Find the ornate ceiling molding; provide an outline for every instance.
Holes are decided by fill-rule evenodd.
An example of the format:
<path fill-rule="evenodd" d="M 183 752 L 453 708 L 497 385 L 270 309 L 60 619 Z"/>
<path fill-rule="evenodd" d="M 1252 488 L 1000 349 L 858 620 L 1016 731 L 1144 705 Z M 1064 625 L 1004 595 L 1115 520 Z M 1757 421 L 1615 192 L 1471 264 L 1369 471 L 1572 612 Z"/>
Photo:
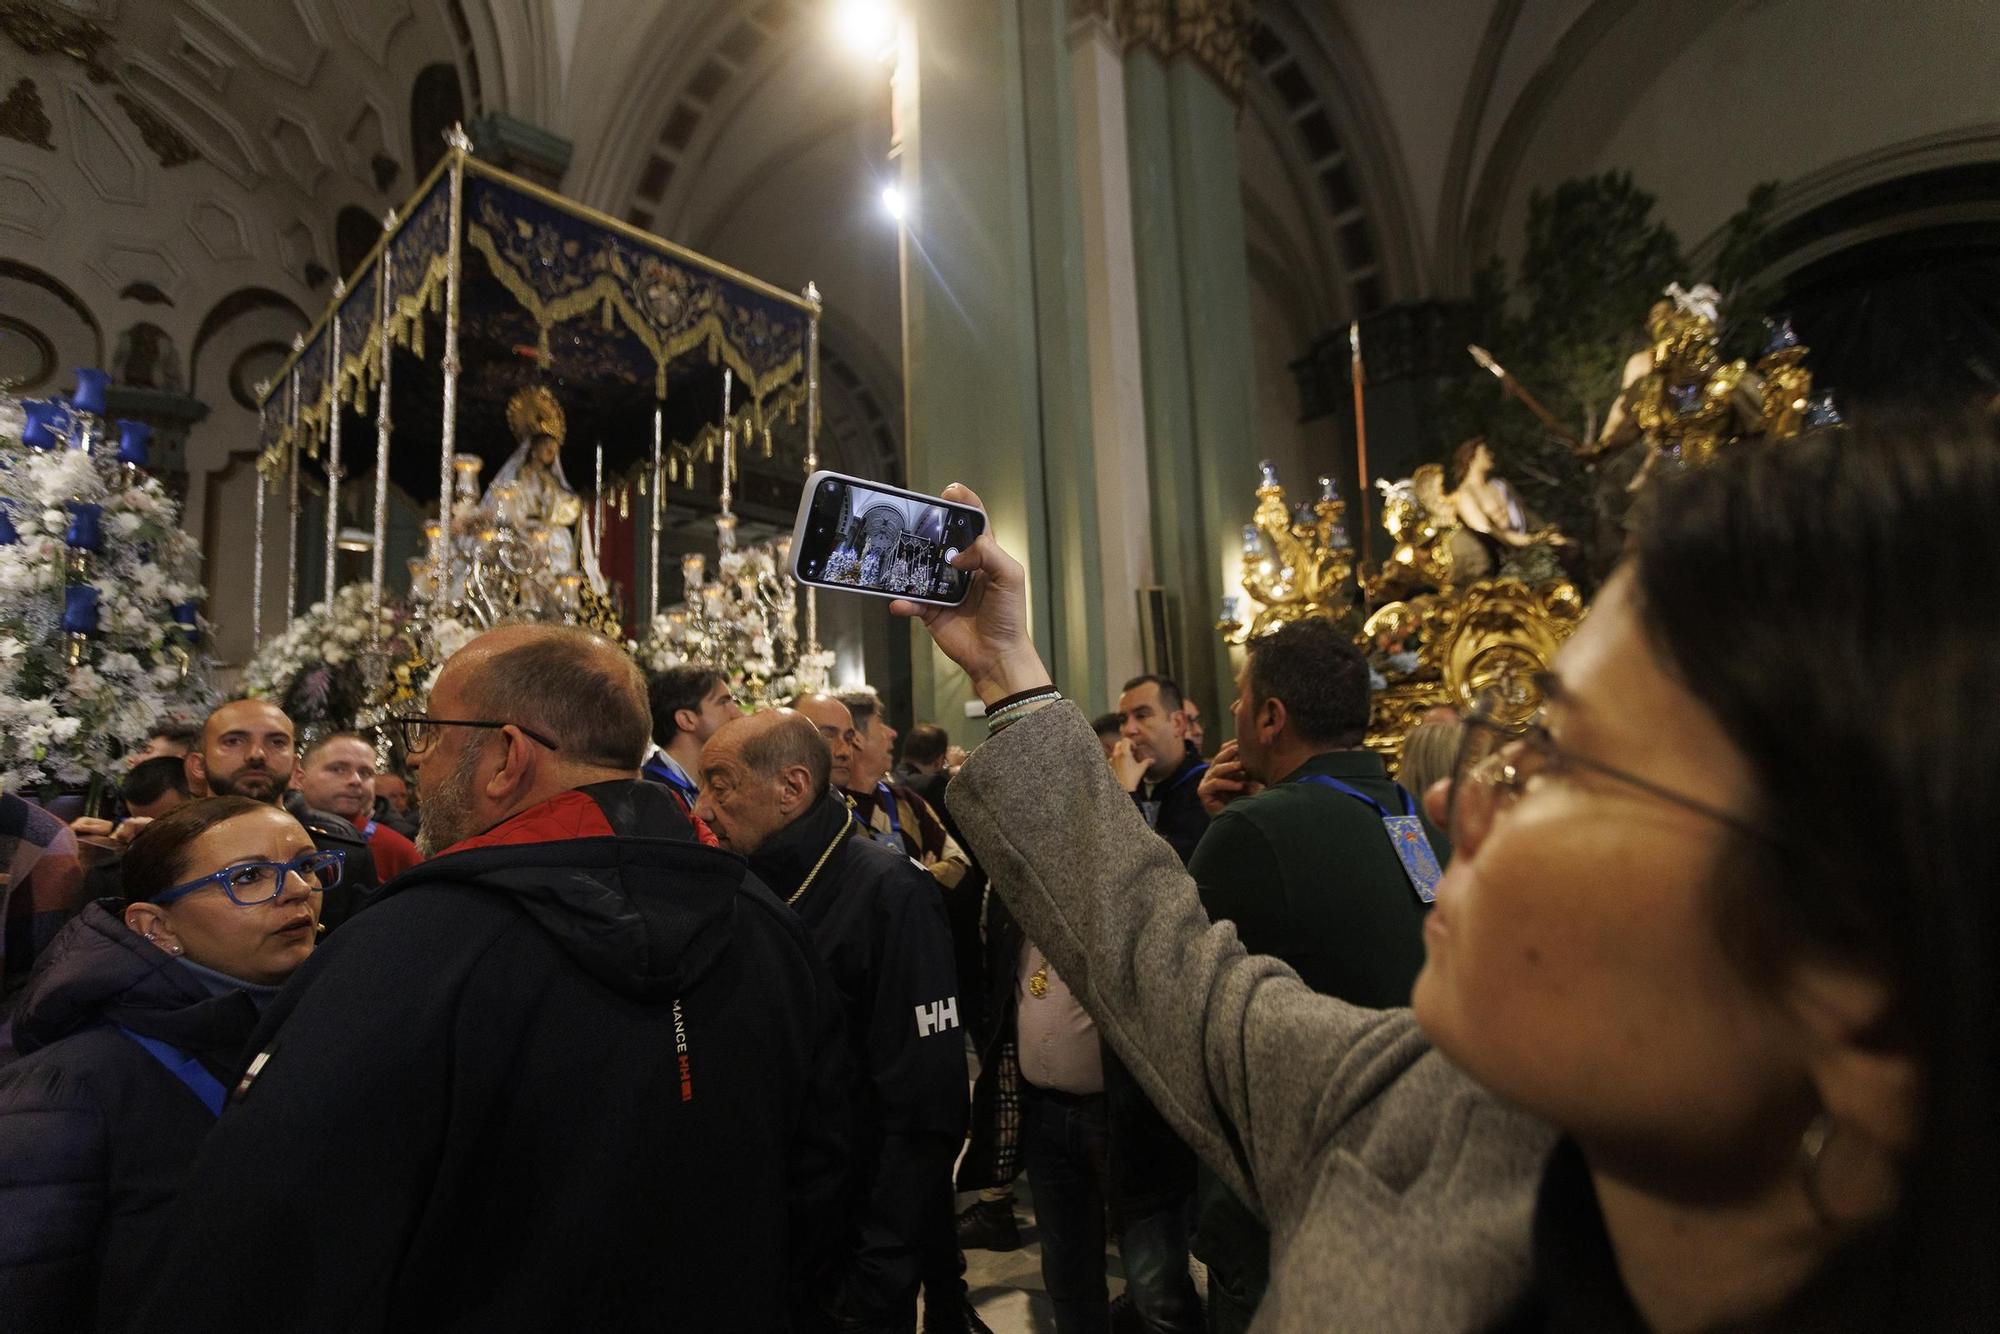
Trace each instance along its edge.
<path fill-rule="evenodd" d="M 1144 49 L 1165 63 L 1185 56 L 1218 84 L 1234 103 L 1241 104 L 1247 65 L 1247 41 L 1251 15 L 1250 0 L 1072 0 L 1072 17 L 1077 22 L 1101 24 L 1113 33 L 1123 50 Z"/>

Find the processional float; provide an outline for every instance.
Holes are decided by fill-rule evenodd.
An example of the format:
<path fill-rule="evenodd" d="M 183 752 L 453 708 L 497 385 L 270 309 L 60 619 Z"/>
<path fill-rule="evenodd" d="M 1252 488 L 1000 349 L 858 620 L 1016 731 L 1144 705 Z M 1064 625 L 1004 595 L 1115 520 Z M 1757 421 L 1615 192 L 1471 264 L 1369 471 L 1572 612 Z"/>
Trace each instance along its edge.
<path fill-rule="evenodd" d="M 1493 474 L 1491 451 L 1477 438 L 1460 444 L 1449 467 L 1426 463 L 1405 479 L 1375 481 L 1390 552 L 1379 561 L 1357 557 L 1344 524 L 1345 506 L 1330 477 L 1320 476 L 1317 501 L 1290 509 L 1273 463 L 1262 463 L 1256 510 L 1242 537 L 1242 594 L 1225 597 L 1217 630 L 1236 646 L 1302 618 L 1329 618 L 1349 631 L 1369 661 L 1376 682 L 1366 745 L 1394 761 L 1406 733 L 1432 708 L 1484 705 L 1508 722 L 1525 721 L 1542 703 L 1538 680 L 1587 610 L 1576 547 L 1562 532 L 1537 521 L 1505 479 Z M 1769 321 L 1770 337 L 1757 362 L 1722 360 L 1718 294 L 1706 285 L 1686 291 L 1676 283 L 1646 317 L 1649 347 L 1628 362 L 1617 402 L 1595 438 L 1586 442 L 1565 428 L 1483 348 L 1469 348 L 1472 357 L 1580 457 L 1593 462 L 1639 449 L 1639 462 L 1623 491 L 1638 492 L 1657 476 L 1707 464 L 1726 450 L 1842 424 L 1829 394 L 1815 394 L 1805 348 L 1785 319 Z M 1366 442 L 1358 329 L 1352 331 L 1358 441 Z"/>
<path fill-rule="evenodd" d="M 372 560 L 366 594 L 367 676 L 377 699 L 393 692 L 387 581 L 395 348 L 409 352 L 426 385 L 436 375 L 439 498 L 422 554 L 410 561 L 409 617 L 420 659 L 440 660 L 437 626 L 478 629 L 504 619 L 557 619 L 618 633 L 606 581 L 638 583 L 640 554 L 629 569 L 606 569 L 603 545 L 609 507 L 629 515 L 634 490 L 649 509 L 641 636 L 653 661 L 703 653 L 770 675 L 824 671 L 814 600 L 808 590 L 802 640 L 785 553 L 765 547 L 738 550 L 733 493 L 744 448 L 771 456 L 773 427 L 804 419 L 804 478 L 818 466 L 820 296 L 813 285 L 794 295 L 479 161 L 462 130 L 451 131 L 443 159 L 403 207 L 386 215 L 381 238 L 357 267 L 334 285 L 333 300 L 260 392 L 251 637 L 265 647 L 266 508 L 281 487 L 287 509 L 284 621 L 299 616 L 299 570 L 308 550 L 301 490 L 307 459 L 322 463 L 327 491 L 323 543 L 327 607 L 334 605 L 347 414 L 374 415 Z M 661 615 L 661 519 L 671 485 L 695 486 L 699 464 L 719 464 L 716 570 L 684 560 L 688 602 L 670 617 Z M 567 397 L 572 410 L 650 398 L 650 442 L 622 442 L 633 463 L 607 485 L 605 443 L 598 441 L 588 503 L 562 468 Z M 483 452 L 462 449 L 461 398 L 469 374 L 481 390 L 513 388 L 505 413 L 514 451 L 482 496 Z M 687 422 L 690 394 L 698 427 L 669 439 L 669 418 Z"/>

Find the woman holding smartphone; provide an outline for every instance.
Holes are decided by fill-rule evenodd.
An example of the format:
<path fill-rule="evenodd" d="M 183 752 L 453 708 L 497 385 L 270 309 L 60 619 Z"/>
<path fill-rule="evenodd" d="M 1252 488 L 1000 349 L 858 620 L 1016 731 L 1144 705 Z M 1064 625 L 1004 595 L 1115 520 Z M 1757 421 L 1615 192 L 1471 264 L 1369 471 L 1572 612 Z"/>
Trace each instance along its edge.
<path fill-rule="evenodd" d="M 190 802 L 154 820 L 135 839 L 123 865 L 124 898 L 93 901 L 57 935 L 21 998 L 13 1033 L 24 1058 L 0 1072 L 0 1311 L 9 1332 L 121 1330 L 142 1290 L 141 1262 L 215 1118 L 262 1005 L 314 950 L 322 891 L 339 882 L 341 853 L 319 852 L 300 824 L 280 808 L 241 796 Z M 255 1221 L 244 1220 L 245 1234 L 214 1244 L 244 1246 L 246 1263 L 254 1262 Z"/>
<path fill-rule="evenodd" d="M 1705 470 L 1663 481 L 1633 551 L 1557 660 L 1541 718 L 1514 728 L 1474 713 L 1452 778 L 1427 795 L 1458 853 L 1438 889 L 1412 1011 L 1367 1012 L 1310 992 L 1278 961 L 1245 955 L 1228 925 L 1205 920 L 1193 884 L 1108 778 L 1085 718 L 1069 703 L 1037 702 L 1050 680 L 1026 634 L 1022 569 L 985 537 L 958 562 L 978 575 L 960 608 L 903 606 L 967 672 L 1004 724 L 951 785 L 951 807 L 992 880 L 1176 1128 L 1273 1227 L 1272 1282 L 1255 1330 L 1992 1329 L 2000 1276 L 1984 1258 L 2000 1238 L 2000 1160 L 1990 1146 L 1996 1107 L 2000 851 L 2000 719 L 1992 684 L 2000 656 L 2000 441 L 1984 423 L 1896 423 L 1741 450 Z"/>

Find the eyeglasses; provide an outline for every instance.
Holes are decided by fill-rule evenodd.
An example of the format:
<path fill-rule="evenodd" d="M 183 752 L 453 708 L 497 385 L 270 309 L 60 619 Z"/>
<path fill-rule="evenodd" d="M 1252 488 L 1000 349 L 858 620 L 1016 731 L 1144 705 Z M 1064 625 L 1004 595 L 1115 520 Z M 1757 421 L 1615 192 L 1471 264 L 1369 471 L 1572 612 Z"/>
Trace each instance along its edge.
<path fill-rule="evenodd" d="M 458 720 L 433 718 L 420 715 L 390 717 L 386 722 L 397 729 L 406 755 L 419 756 L 437 743 L 442 727 L 458 727 L 497 730 L 512 726 L 537 743 L 553 751 L 560 750 L 556 742 L 531 729 L 517 723 L 485 720 Z"/>
<path fill-rule="evenodd" d="M 280 897 L 289 876 L 296 875 L 304 881 L 309 891 L 320 892 L 334 888 L 341 882 L 344 871 L 344 851 L 316 849 L 302 853 L 288 862 L 244 861 L 172 888 L 150 900 L 157 905 L 166 905 L 213 884 L 220 886 L 231 901 L 240 907 L 254 907 Z"/>
<path fill-rule="evenodd" d="M 1753 840 L 1781 848 L 1785 845 L 1773 835 L 1738 816 L 1627 771 L 1576 754 L 1556 744 L 1538 712 L 1524 722 L 1508 722 L 1494 714 L 1504 712 L 1507 700 L 1496 692 L 1482 696 L 1471 711 L 1461 715 L 1466 728 L 1453 766 L 1446 823 L 1453 845 L 1478 844 L 1490 831 L 1496 818 L 1541 779 L 1579 772 L 1590 773 L 1715 821 Z"/>

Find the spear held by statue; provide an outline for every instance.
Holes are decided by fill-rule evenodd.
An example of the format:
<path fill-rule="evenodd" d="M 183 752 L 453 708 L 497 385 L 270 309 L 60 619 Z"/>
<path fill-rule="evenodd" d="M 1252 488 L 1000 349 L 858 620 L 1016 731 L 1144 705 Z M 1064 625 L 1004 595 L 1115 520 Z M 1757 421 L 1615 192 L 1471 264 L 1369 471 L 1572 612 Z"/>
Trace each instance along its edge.
<path fill-rule="evenodd" d="M 1579 453 L 1585 448 L 1572 431 L 1564 426 L 1509 372 L 1485 349 L 1477 345 L 1468 345 L 1468 351 L 1476 362 L 1500 380 L 1504 389 L 1527 407 L 1546 427 Z"/>

